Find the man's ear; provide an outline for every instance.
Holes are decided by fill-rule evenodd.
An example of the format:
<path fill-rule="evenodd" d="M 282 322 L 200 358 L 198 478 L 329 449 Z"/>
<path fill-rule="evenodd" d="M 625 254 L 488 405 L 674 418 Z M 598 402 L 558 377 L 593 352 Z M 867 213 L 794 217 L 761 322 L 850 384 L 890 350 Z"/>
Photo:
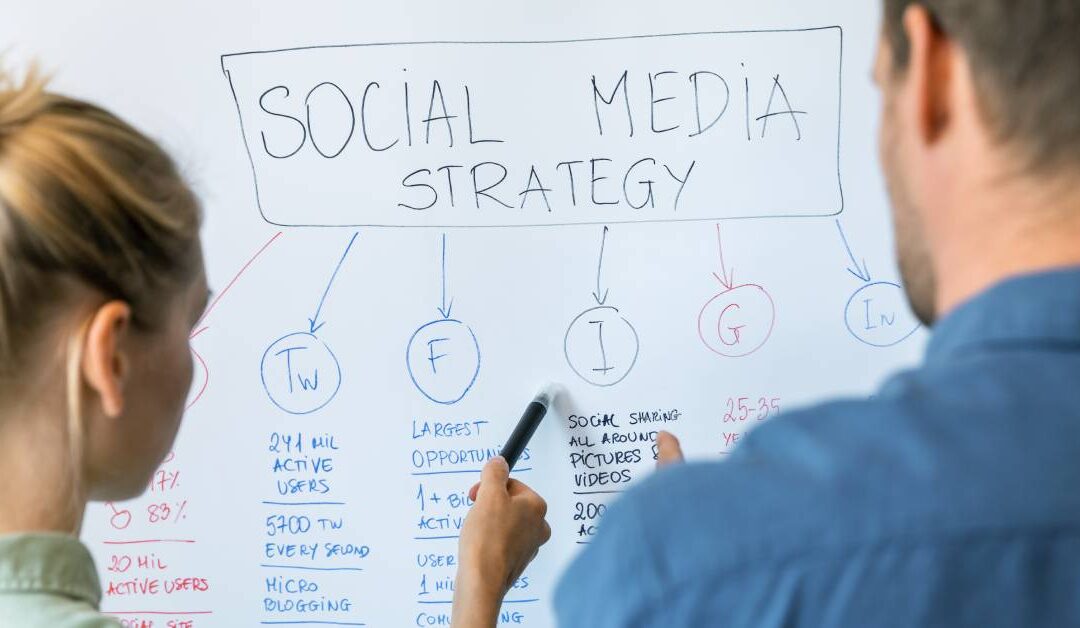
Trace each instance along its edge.
<path fill-rule="evenodd" d="M 97 394 L 103 414 L 111 419 L 117 417 L 123 412 L 125 385 L 130 375 L 130 359 L 126 352 L 126 340 L 131 330 L 132 307 L 121 301 L 109 301 L 94 312 L 87 326 L 82 362 L 82 372 L 88 386 Z"/>
<path fill-rule="evenodd" d="M 943 134 L 951 119 L 954 103 L 952 76 L 954 56 L 959 51 L 946 34 L 942 33 L 925 7 L 914 2 L 904 12 L 903 25 L 910 46 L 909 65 L 907 72 L 910 100 L 908 104 L 913 129 L 917 130 L 920 139 L 926 144 L 932 144 Z"/>

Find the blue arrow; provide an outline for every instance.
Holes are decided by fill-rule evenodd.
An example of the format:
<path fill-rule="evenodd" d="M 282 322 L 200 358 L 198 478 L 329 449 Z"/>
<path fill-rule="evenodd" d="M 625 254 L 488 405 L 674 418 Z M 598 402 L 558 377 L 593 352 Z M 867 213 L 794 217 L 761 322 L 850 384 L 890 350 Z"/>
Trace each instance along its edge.
<path fill-rule="evenodd" d="M 441 306 L 438 310 L 444 319 L 450 319 L 453 305 L 453 299 L 447 305 L 447 273 L 446 269 L 447 247 L 447 240 L 445 232 L 442 236 L 442 254 L 441 261 L 442 283 L 442 293 Z"/>
<path fill-rule="evenodd" d="M 608 295 L 608 290 L 601 290 L 601 278 L 602 268 L 606 238 L 609 228 L 604 225 L 602 237 L 597 271 L 596 286 L 596 290 L 592 293 L 598 305 L 604 305 Z"/>
<path fill-rule="evenodd" d="M 839 219 L 836 219 L 836 223 L 840 236 L 854 268 L 848 266 L 847 271 L 862 281 L 868 283 L 872 281 L 871 276 L 865 261 L 863 258 L 861 267 L 850 246 L 841 226 Z"/>
<path fill-rule="evenodd" d="M 322 308 L 335 279 L 352 247 L 359 234 L 356 231 L 352 236 L 346 248 L 333 272 L 320 300 L 314 316 L 308 319 L 309 323 L 309 333 L 315 334 L 326 322 L 319 322 L 319 318 Z"/>

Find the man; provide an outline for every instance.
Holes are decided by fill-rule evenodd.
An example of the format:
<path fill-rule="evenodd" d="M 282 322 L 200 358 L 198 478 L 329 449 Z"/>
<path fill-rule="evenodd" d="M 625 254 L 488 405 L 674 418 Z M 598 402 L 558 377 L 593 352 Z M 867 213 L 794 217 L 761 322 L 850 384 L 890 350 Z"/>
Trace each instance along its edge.
<path fill-rule="evenodd" d="M 556 593 L 556 613 L 562 626 L 938 626 L 1019 627 L 1080 625 L 1080 0 L 884 0 L 885 24 L 874 75 L 885 100 L 880 145 L 892 203 L 902 273 L 913 309 L 934 331 L 923 366 L 891 379 L 873 400 L 838 401 L 784 416 L 756 431 L 723 463 L 682 465 L 662 470 L 612 506 L 595 541 L 571 567 Z M 522 485 L 507 482 L 498 460 L 487 469 L 462 539 L 463 617 L 474 608 L 464 598 L 513 574 L 544 537 L 542 500 Z M 678 458 L 677 442 L 663 438 L 664 460 Z"/>

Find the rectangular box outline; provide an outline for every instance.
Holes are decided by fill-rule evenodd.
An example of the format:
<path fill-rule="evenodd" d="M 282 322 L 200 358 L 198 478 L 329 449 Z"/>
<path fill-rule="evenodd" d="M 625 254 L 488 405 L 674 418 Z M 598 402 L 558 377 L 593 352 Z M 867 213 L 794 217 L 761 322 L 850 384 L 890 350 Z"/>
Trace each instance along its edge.
<path fill-rule="evenodd" d="M 227 53 L 220 56 L 221 69 L 227 81 L 237 113 L 242 139 L 252 173 L 256 204 L 263 221 L 274 226 L 289 228 L 332 228 L 445 229 L 449 230 L 470 229 L 540 228 L 620 224 L 624 225 L 697 222 L 715 222 L 727 220 L 818 218 L 836 217 L 844 213 L 845 203 L 841 167 L 843 112 L 843 28 L 839 25 L 789 29 L 759 29 L 708 31 L 553 40 L 468 41 L 456 40 L 445 40 L 318 45 Z M 569 44 L 652 39 L 714 35 L 776 34 L 818 32 L 834 30 L 839 34 L 837 94 L 838 100 L 836 156 L 836 172 L 840 206 L 831 213 L 772 214 L 705 218 L 663 218 L 554 223 L 465 225 L 459 224 L 435 225 L 407 225 L 355 223 L 341 224 L 302 223 L 298 224 L 274 222 L 268 218 L 263 210 L 257 171 L 249 144 L 243 117 L 230 72 L 226 67 L 227 58 L 345 48 L 424 45 L 514 45 Z"/>

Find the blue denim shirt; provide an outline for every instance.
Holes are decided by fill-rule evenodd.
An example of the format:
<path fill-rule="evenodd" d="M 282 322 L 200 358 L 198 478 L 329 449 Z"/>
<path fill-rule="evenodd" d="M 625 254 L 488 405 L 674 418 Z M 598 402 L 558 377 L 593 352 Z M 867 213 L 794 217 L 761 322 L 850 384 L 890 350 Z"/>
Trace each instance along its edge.
<path fill-rule="evenodd" d="M 555 595 L 560 626 L 613 627 L 617 626 L 838 627 L 944 626 L 1001 627 L 1080 626 L 1080 268 L 1017 278 L 1000 284 L 957 309 L 936 327 L 923 366 L 892 378 L 874 399 L 838 401 L 788 414 L 754 431 L 727 461 L 664 470 L 642 483 L 609 509 L 599 534 L 569 569 Z"/>

